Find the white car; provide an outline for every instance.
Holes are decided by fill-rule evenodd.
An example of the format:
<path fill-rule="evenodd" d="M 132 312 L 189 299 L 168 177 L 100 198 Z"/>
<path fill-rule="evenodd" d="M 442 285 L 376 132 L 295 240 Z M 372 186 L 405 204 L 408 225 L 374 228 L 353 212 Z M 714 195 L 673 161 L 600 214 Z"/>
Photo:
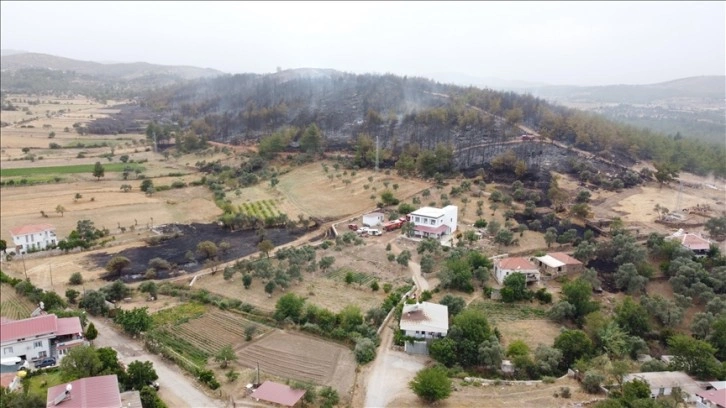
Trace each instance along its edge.
<path fill-rule="evenodd" d="M 374 236 L 378 236 L 382 235 L 382 232 L 380 230 L 376 229 L 369 229 L 368 232 L 369 234 Z"/>

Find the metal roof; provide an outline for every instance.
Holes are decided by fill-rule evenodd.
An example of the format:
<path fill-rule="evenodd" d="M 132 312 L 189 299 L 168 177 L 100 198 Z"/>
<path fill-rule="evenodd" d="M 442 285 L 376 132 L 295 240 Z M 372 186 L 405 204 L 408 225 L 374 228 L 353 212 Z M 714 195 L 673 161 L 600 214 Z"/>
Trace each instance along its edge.
<path fill-rule="evenodd" d="M 444 210 L 442 209 L 431 207 L 423 207 L 419 209 L 409 214 L 409 215 L 414 216 L 421 216 L 431 218 L 438 218 L 444 216 L 445 214 Z"/>
<path fill-rule="evenodd" d="M 56 333 L 57 329 L 57 319 L 56 315 L 50 314 L 21 320 L 4 322 L 0 326 L 0 342 L 4 343 L 10 341 L 27 338 L 33 338 L 36 336 Z"/>
<path fill-rule="evenodd" d="M 557 259 L 550 255 L 544 255 L 546 256 L 536 257 L 534 258 L 552 268 L 557 268 L 565 265 L 565 263 Z"/>
<path fill-rule="evenodd" d="M 549 256 L 556 259 L 566 265 L 580 265 L 583 263 L 578 260 L 568 254 L 567 254 L 563 252 L 556 252 L 554 253 L 548 253 Z"/>
<path fill-rule="evenodd" d="M 67 384 L 65 383 L 49 388 L 47 392 L 47 407 L 57 406 L 63 408 L 121 408 L 121 400 L 117 376 L 115 375 L 109 375 L 85 378 L 70 382 L 72 389 L 69 394 L 69 398 L 64 399 L 56 405 L 53 404 L 66 391 Z"/>
<path fill-rule="evenodd" d="M 83 332 L 81 325 L 80 318 L 78 317 L 70 317 L 66 318 L 57 318 L 57 328 L 56 335 L 59 336 L 74 334 L 82 334 Z"/>
<path fill-rule="evenodd" d="M 512 257 L 508 258 L 504 258 L 497 261 L 496 264 L 500 269 L 507 270 L 538 270 L 538 268 L 527 259 L 522 257 Z"/>

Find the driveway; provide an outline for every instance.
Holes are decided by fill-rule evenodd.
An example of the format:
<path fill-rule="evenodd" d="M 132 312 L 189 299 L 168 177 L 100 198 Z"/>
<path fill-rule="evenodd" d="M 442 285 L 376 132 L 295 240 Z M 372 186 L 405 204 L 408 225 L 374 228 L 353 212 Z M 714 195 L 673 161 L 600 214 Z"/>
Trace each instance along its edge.
<path fill-rule="evenodd" d="M 97 347 L 110 347 L 116 350 L 119 358 L 126 366 L 135 360 L 152 362 L 159 377 L 158 381 L 160 385 L 159 395 L 169 407 L 212 408 L 220 408 L 225 406 L 224 402 L 210 397 L 200 390 L 195 380 L 183 374 L 180 368 L 165 361 L 160 357 L 145 350 L 140 342 L 117 332 L 109 321 L 99 318 L 88 318 L 94 324 L 99 333 L 97 338 L 92 343 Z"/>

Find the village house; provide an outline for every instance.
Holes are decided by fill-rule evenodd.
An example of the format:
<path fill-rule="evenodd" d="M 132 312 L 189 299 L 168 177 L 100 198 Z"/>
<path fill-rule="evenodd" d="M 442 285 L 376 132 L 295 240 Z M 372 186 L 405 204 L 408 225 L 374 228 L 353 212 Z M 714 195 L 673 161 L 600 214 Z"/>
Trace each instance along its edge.
<path fill-rule="evenodd" d="M 16 253 L 23 254 L 34 251 L 44 250 L 56 246 L 57 242 L 55 227 L 49 224 L 37 224 L 33 225 L 26 225 L 10 229 L 11 234 Z"/>
<path fill-rule="evenodd" d="M 306 391 L 302 389 L 294 389 L 286 385 L 270 381 L 264 381 L 257 389 L 252 392 L 251 397 L 258 401 L 262 400 L 273 404 L 288 407 L 292 407 L 299 406 L 299 402 L 302 398 Z"/>
<path fill-rule="evenodd" d="M 122 408 L 122 399 L 119 387 L 117 375 L 108 375 L 84 378 L 49 388 L 47 392 L 47 407 L 74 408 L 86 408 L 90 407 L 99 408 Z"/>
<path fill-rule="evenodd" d="M 680 229 L 670 236 L 665 238 L 669 240 L 676 240 L 680 242 L 681 246 L 692 251 L 696 257 L 705 257 L 710 249 L 711 241 L 699 235 L 685 232 L 683 229 Z"/>
<path fill-rule="evenodd" d="M 580 261 L 565 253 L 561 252 L 556 252 L 554 253 L 549 253 L 544 256 L 533 258 L 534 263 L 538 266 L 542 274 L 548 278 L 552 278 L 563 275 L 566 275 L 583 272 L 584 266 Z"/>
<path fill-rule="evenodd" d="M 362 222 L 363 226 L 371 227 L 376 227 L 382 224 L 385 220 L 385 215 L 380 212 L 374 212 L 363 215 Z"/>
<path fill-rule="evenodd" d="M 430 237 L 435 238 L 440 238 L 445 235 L 451 235 L 457 230 L 458 214 L 458 207 L 450 205 L 440 209 L 432 207 L 423 207 L 413 212 L 408 215 L 408 221 L 414 224 L 413 233 L 414 236 L 424 238 Z"/>
<path fill-rule="evenodd" d="M 412 304 L 405 304 L 403 308 L 400 323 L 400 328 L 406 336 L 419 340 L 412 342 L 406 342 L 405 347 L 405 352 L 427 354 L 427 343 L 432 340 L 445 337 L 448 331 L 449 324 L 448 317 L 448 306 L 439 304 L 427 302 Z"/>
<path fill-rule="evenodd" d="M 525 275 L 527 283 L 536 282 L 540 280 L 540 272 L 536 265 L 535 265 L 527 259 L 522 257 L 504 257 L 506 258 L 494 259 L 494 276 L 496 280 L 500 285 L 503 284 L 506 277 L 513 273 L 521 273 Z"/>
<path fill-rule="evenodd" d="M 696 392 L 696 399 L 697 397 L 696 406 L 698 408 L 726 408 L 726 389 L 720 389 L 712 388 L 712 389 Z"/>
<path fill-rule="evenodd" d="M 0 350 L 2 350 L 2 358 L 18 357 L 30 362 L 52 357 L 58 362 L 65 356 L 70 348 L 88 343 L 83 339 L 81 323 L 78 317 L 59 318 L 53 314 L 47 314 L 17 321 L 9 320 L 3 320 L 0 324 Z"/>
<path fill-rule="evenodd" d="M 650 387 L 652 398 L 671 395 L 674 389 L 680 389 L 685 401 L 690 404 L 694 404 L 698 399 L 697 393 L 704 391 L 705 387 L 684 372 L 674 371 L 667 371 L 663 372 L 647 372 L 627 374 L 623 379 L 624 384 L 637 379 L 647 381 Z"/>

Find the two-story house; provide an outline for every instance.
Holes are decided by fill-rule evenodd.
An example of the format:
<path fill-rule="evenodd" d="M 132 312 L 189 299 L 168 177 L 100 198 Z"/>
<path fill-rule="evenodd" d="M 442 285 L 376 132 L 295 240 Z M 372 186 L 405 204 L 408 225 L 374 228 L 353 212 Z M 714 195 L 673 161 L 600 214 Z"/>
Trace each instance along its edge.
<path fill-rule="evenodd" d="M 448 306 L 439 304 L 427 302 L 412 304 L 405 304 L 403 308 L 400 323 L 400 328 L 405 335 L 417 339 L 414 343 L 406 342 L 405 351 L 412 353 L 427 353 L 427 343 L 432 340 L 445 337 L 448 331 L 449 322 L 448 319 Z"/>
<path fill-rule="evenodd" d="M 80 345 L 87 344 L 83 337 L 81 323 L 78 317 L 59 318 L 52 313 L 21 320 L 3 320 L 0 324 L 0 353 L 1 358 L 17 357 L 30 362 L 50 357 L 54 357 L 59 362 L 70 348 Z"/>
<path fill-rule="evenodd" d="M 16 253 L 23 254 L 31 251 L 42 250 L 53 247 L 58 244 L 54 225 L 48 224 L 36 224 L 34 225 L 26 225 L 10 229 L 11 234 Z"/>
<path fill-rule="evenodd" d="M 458 206 L 450 205 L 443 208 L 423 207 L 413 212 L 408 215 L 408 221 L 414 224 L 413 232 L 414 236 L 425 238 L 429 237 L 434 238 L 440 238 L 445 235 L 451 235 L 457 230 L 458 214 Z"/>

